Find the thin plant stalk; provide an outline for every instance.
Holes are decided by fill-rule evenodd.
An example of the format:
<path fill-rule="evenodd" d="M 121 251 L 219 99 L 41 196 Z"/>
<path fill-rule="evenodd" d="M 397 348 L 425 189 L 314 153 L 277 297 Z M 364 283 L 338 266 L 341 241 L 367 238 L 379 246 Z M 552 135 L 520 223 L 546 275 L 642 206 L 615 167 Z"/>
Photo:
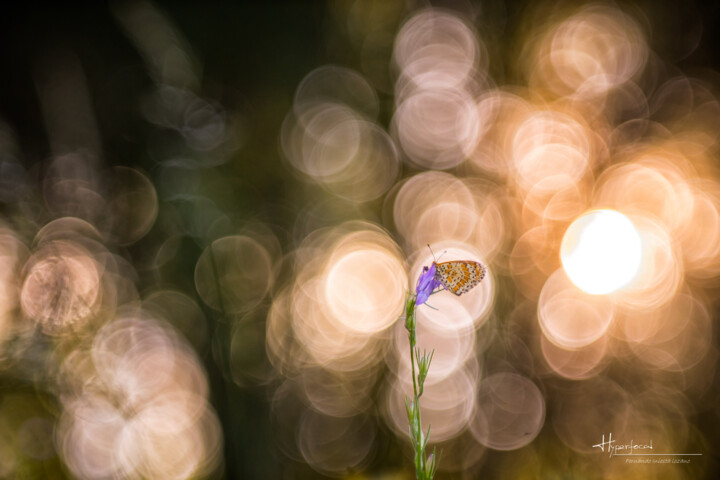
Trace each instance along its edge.
<path fill-rule="evenodd" d="M 427 433 L 423 433 L 420 410 L 420 398 L 423 394 L 424 384 L 434 352 L 427 353 L 426 351 L 420 352 L 416 345 L 416 320 L 415 316 L 416 304 L 416 296 L 408 294 L 406 302 L 405 321 L 405 326 L 409 334 L 410 358 L 413 382 L 413 400 L 405 399 L 406 407 L 409 423 L 409 432 L 414 451 L 414 461 L 417 480 L 432 480 L 436 474 L 439 458 L 437 461 L 434 448 L 433 453 L 426 457 L 425 452 L 430 432 L 430 426 L 428 426 Z M 416 362 L 418 368 L 417 375 L 415 367 Z"/>

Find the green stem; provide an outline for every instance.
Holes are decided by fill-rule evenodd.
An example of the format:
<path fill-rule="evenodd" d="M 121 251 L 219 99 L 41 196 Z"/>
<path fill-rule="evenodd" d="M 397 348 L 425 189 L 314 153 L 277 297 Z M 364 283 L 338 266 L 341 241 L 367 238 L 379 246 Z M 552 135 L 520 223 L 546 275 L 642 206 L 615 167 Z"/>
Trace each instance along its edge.
<path fill-rule="evenodd" d="M 423 439 L 423 433 L 421 420 L 419 400 L 423 390 L 423 385 L 432 356 L 423 355 L 421 360 L 419 351 L 416 351 L 416 339 L 415 298 L 409 294 L 406 305 L 406 326 L 409 336 L 410 356 L 413 385 L 413 403 L 408 408 L 408 418 L 410 425 L 410 432 L 415 454 L 416 480 L 429 480 L 433 478 L 435 470 L 434 466 L 427 472 L 427 460 L 425 456 L 426 439 Z M 417 362 L 420 371 L 416 373 L 415 366 Z"/>
<path fill-rule="evenodd" d="M 410 334 L 410 356 L 412 372 L 414 397 L 413 407 L 412 412 L 414 417 L 412 421 L 411 431 L 414 436 L 415 455 L 416 477 L 419 480 L 423 479 L 424 465 L 424 449 L 422 439 L 422 431 L 420 413 L 419 398 L 416 379 L 414 351 L 415 347 L 414 336 L 414 332 Z"/>
<path fill-rule="evenodd" d="M 414 331 L 409 335 L 410 352 L 410 356 L 412 373 L 413 385 L 414 397 L 417 402 L 418 396 L 416 376 L 415 369 L 415 360 L 414 355 L 415 345 L 414 336 L 415 338 Z"/>

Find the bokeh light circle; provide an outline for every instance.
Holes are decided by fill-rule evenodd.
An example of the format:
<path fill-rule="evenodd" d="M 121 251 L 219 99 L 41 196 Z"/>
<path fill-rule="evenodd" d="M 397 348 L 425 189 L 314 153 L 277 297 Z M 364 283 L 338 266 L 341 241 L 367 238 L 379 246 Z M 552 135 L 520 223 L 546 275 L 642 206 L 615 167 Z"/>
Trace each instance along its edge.
<path fill-rule="evenodd" d="M 539 324 L 544 335 L 554 344 L 564 348 L 576 349 L 587 346 L 597 340 L 606 333 L 616 315 L 617 308 L 609 296 L 588 294 L 573 284 L 563 269 L 559 269 L 548 278 L 543 287 L 538 300 L 537 315 Z"/>
<path fill-rule="evenodd" d="M 480 443 L 490 448 L 504 451 L 518 449 L 532 442 L 538 434 L 545 421 L 545 401 L 542 393 L 534 383 L 527 378 L 514 373 L 497 373 L 483 380 L 479 385 L 476 415 L 470 426 L 471 431 Z"/>
<path fill-rule="evenodd" d="M 203 253 L 196 264 L 195 275 L 195 286 L 204 302 L 215 309 L 226 312 L 238 312 L 249 311 L 261 301 L 270 289 L 274 279 L 272 258 L 267 249 L 253 238 L 243 235 L 237 235 L 216 239 Z"/>
<path fill-rule="evenodd" d="M 615 210 L 597 210 L 582 215 L 569 226 L 563 238 L 561 249 L 562 265 L 572 282 L 584 291 L 591 294 L 607 294 L 617 290 L 631 282 L 639 270 L 642 254 L 642 245 L 640 235 L 630 219 Z"/>

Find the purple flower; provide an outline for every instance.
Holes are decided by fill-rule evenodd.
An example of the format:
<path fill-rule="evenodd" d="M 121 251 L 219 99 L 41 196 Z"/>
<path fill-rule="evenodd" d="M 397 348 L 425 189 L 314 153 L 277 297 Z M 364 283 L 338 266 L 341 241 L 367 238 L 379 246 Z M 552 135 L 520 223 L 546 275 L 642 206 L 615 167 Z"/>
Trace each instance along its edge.
<path fill-rule="evenodd" d="M 416 305 L 420 305 L 426 302 L 429 297 L 440 284 L 440 282 L 435 278 L 436 266 L 434 262 L 430 267 L 424 266 L 422 274 L 419 276 L 416 288 Z"/>

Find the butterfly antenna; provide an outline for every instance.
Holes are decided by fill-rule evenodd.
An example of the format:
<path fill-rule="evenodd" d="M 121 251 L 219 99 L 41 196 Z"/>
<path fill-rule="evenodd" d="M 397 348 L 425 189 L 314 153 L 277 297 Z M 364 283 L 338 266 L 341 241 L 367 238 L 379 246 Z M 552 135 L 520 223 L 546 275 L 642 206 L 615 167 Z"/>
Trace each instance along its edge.
<path fill-rule="evenodd" d="M 437 263 L 437 259 L 436 259 L 433 251 L 429 244 L 429 242 L 427 245 L 429 249 L 430 250 L 433 257 L 435 263 Z"/>
<path fill-rule="evenodd" d="M 428 243 L 427 245 L 430 250 L 433 257 L 435 263 L 437 263 L 440 257 L 441 258 L 446 252 L 447 254 L 447 250 L 443 251 L 444 252 L 440 255 L 441 256 L 436 258 L 432 249 Z"/>

